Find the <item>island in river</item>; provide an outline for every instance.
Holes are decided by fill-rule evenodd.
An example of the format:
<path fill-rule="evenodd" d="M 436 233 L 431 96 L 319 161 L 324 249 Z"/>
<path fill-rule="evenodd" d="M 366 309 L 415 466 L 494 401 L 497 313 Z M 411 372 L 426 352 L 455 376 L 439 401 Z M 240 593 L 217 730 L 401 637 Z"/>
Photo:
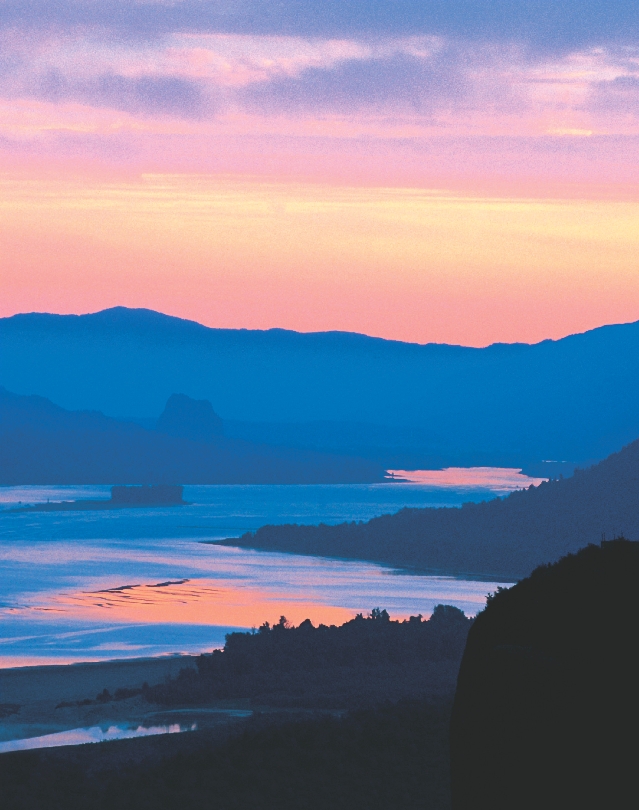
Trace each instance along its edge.
<path fill-rule="evenodd" d="M 66 501 L 62 502 L 50 502 L 18 507 L 9 511 L 31 512 L 70 511 L 87 511 L 156 506 L 181 506 L 189 504 L 183 498 L 183 485 L 150 485 L 128 486 L 119 485 L 111 487 L 111 499 Z"/>

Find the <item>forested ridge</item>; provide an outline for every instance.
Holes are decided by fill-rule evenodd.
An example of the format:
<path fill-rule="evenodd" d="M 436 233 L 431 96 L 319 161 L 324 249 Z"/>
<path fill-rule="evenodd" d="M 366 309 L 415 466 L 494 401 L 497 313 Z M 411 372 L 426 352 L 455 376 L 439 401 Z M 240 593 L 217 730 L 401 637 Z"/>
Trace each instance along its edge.
<path fill-rule="evenodd" d="M 465 504 L 460 508 L 406 508 L 393 515 L 385 515 L 363 523 L 345 523 L 335 526 L 268 525 L 237 539 L 227 539 L 225 544 L 275 551 L 370 560 L 399 567 L 409 567 L 455 574 L 472 574 L 509 580 L 522 578 L 539 565 L 555 561 L 587 544 L 621 535 L 639 538 L 639 440 L 588 469 L 578 470 L 569 478 L 554 480 L 486 502 Z"/>
<path fill-rule="evenodd" d="M 296 627 L 289 626 L 284 617 L 274 627 L 265 623 L 256 632 L 228 634 L 224 649 L 198 657 L 197 670 L 183 669 L 178 678 L 143 690 L 148 700 L 164 704 L 200 704 L 212 700 L 247 699 L 255 706 L 295 707 L 341 709 L 375 705 L 388 701 L 452 695 L 461 658 L 472 621 L 455 607 L 438 605 L 428 621 L 417 615 L 405 621 L 393 621 L 385 610 L 374 609 L 368 617 L 361 615 L 340 626 L 314 626 L 308 619 Z"/>

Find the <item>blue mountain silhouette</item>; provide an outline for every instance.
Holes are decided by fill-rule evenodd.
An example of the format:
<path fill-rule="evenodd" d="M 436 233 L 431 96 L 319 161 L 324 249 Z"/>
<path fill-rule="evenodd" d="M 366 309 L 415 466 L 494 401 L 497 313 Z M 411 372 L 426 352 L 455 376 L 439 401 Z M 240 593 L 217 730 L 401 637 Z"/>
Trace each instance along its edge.
<path fill-rule="evenodd" d="M 579 462 L 600 459 L 639 436 L 639 323 L 608 326 L 558 340 L 533 344 L 497 344 L 481 349 L 435 344 L 417 345 L 341 332 L 305 334 L 276 329 L 265 331 L 215 329 L 147 310 L 119 308 L 82 316 L 26 314 L 0 320 L 0 384 L 13 391 L 44 396 L 71 410 L 99 410 L 112 416 L 157 419 L 171 393 L 181 392 L 196 400 L 208 400 L 233 430 L 227 436 L 308 448 L 363 454 L 388 466 L 413 460 L 413 466 L 449 464 L 524 464 L 545 459 Z"/>
<path fill-rule="evenodd" d="M 170 432 L 148 430 L 138 425 L 110 418 L 98 412 L 72 412 L 59 407 L 43 397 L 15 395 L 0 387 L 0 484 L 138 484 L 161 483 L 201 484 L 220 483 L 327 483 L 366 482 L 382 480 L 383 470 L 370 461 L 310 452 L 270 447 L 228 438 L 213 432 L 206 440 L 192 436 L 202 425 L 189 419 L 189 406 L 200 416 L 202 410 L 214 414 L 210 403 L 203 410 L 202 403 L 190 401 L 178 417 L 168 408 Z"/>

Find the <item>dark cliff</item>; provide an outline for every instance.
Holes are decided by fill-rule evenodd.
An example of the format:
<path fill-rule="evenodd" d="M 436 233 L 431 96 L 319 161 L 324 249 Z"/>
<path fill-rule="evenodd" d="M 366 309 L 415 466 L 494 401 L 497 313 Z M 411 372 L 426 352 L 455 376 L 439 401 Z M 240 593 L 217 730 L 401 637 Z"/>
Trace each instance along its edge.
<path fill-rule="evenodd" d="M 636 777 L 637 684 L 639 680 L 639 642 L 637 606 L 639 591 L 639 543 L 620 540 L 589 547 L 550 566 L 542 567 L 514 587 L 497 593 L 478 617 L 470 631 L 459 674 L 451 731 L 453 810 L 552 808 L 619 808 L 636 806 L 639 799 Z"/>

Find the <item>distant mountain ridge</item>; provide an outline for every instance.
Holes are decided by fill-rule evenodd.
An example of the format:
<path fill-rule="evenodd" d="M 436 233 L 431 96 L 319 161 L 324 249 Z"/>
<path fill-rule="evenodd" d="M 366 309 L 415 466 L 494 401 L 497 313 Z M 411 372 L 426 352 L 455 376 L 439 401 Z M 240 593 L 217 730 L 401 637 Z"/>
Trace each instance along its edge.
<path fill-rule="evenodd" d="M 427 569 L 444 574 L 473 575 L 512 581 L 527 575 L 537 566 L 553 562 L 587 544 L 623 535 L 631 539 L 639 538 L 639 439 L 588 470 L 576 470 L 572 477 L 544 482 L 538 486 L 514 492 L 506 497 L 478 503 L 466 503 L 460 508 L 406 508 L 392 515 L 385 515 L 363 523 L 347 523 L 331 526 L 268 525 L 240 537 L 223 541 L 226 545 L 318 556 L 354 558 L 397 566 Z"/>
<path fill-rule="evenodd" d="M 68 411 L 39 396 L 19 396 L 0 387 L 0 485 L 41 484 L 172 484 L 257 483 L 357 483 L 383 480 L 383 469 L 364 460 L 270 447 L 228 438 L 217 434 L 209 435 L 210 441 L 197 440 L 183 434 L 203 429 L 201 422 L 183 421 L 181 436 L 179 419 L 169 423 L 174 435 L 160 431 L 147 430 L 137 425 L 110 418 L 99 412 L 78 412 Z M 196 417 L 209 410 L 196 402 L 194 406 Z"/>
<path fill-rule="evenodd" d="M 558 340 L 534 344 L 497 344 L 481 349 L 435 344 L 417 345 L 341 332 L 305 334 L 276 329 L 265 331 L 214 329 L 151 311 L 117 308 L 89 315 L 73 316 L 26 314 L 0 319 L 0 384 L 22 394 L 37 393 L 74 410 L 96 409 L 113 416 L 158 417 L 170 395 L 179 391 L 197 400 L 208 400 L 224 421 L 234 420 L 236 438 L 256 438 L 250 424 L 265 424 L 258 439 L 280 432 L 282 445 L 364 454 L 383 465 L 392 457 L 397 465 L 412 452 L 414 463 L 520 465 L 547 459 L 583 462 L 601 458 L 639 436 L 639 323 L 608 326 Z"/>

